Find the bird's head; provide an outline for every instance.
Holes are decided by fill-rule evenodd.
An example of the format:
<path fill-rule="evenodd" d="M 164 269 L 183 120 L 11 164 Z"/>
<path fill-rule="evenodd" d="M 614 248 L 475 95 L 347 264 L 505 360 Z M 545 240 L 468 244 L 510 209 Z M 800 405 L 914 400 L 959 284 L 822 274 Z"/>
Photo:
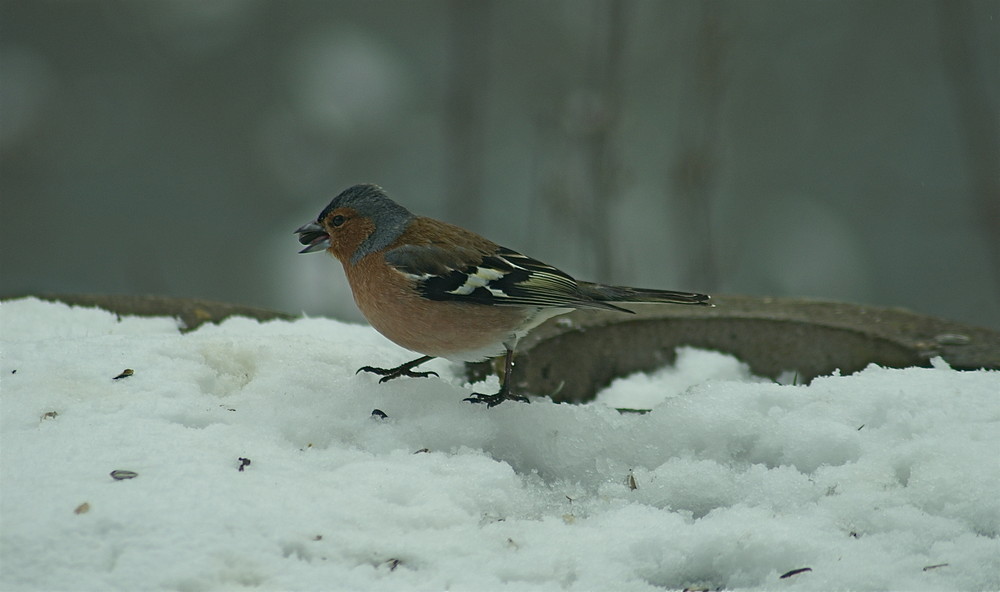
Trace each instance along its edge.
<path fill-rule="evenodd" d="M 379 186 L 371 184 L 359 184 L 346 189 L 332 200 L 320 214 L 316 221 L 303 225 L 295 231 L 299 236 L 299 242 L 306 246 L 299 253 L 306 253 L 327 250 L 344 263 L 355 264 L 366 255 L 384 249 L 400 236 L 414 216 L 405 208 L 392 201 Z"/>

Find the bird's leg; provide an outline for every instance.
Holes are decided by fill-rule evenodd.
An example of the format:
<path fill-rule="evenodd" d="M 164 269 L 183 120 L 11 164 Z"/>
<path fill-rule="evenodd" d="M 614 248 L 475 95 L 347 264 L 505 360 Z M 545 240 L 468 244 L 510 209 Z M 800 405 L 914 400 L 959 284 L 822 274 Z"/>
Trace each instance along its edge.
<path fill-rule="evenodd" d="M 380 384 L 393 379 L 404 376 L 409 377 L 419 377 L 440 376 L 435 372 L 431 371 L 423 372 L 416 372 L 411 369 L 434 358 L 434 356 L 423 356 L 403 364 L 397 367 L 388 369 L 369 366 L 365 366 L 357 370 L 356 374 L 363 371 L 381 375 L 382 377 L 379 381 Z"/>
<path fill-rule="evenodd" d="M 510 380 L 513 367 L 513 349 L 507 347 L 503 374 L 500 389 L 495 395 L 489 395 L 478 393 L 474 393 L 469 397 L 464 399 L 464 401 L 475 403 L 484 403 L 490 408 L 498 405 L 506 400 L 510 400 L 531 403 L 526 397 L 517 395 L 510 392 Z"/>

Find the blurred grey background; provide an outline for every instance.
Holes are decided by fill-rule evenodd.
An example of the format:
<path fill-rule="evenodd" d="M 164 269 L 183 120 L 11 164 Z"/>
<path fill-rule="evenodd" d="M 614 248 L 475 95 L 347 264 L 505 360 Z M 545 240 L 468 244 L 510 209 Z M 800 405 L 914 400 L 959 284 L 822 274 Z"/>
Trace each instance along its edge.
<path fill-rule="evenodd" d="M 1000 329 L 1000 0 L 888 1 L 447 0 L 407 1 L 262 0 L 48 1 L 1 0 L 0 7 L 0 293 L 142 293 L 201 298 L 358 319 L 339 264 L 323 254 L 299 255 L 294 228 L 313 219 L 337 192 L 357 182 L 376 182 L 413 211 L 461 224 L 585 279 L 656 288 L 831 299 L 898 307 Z"/>

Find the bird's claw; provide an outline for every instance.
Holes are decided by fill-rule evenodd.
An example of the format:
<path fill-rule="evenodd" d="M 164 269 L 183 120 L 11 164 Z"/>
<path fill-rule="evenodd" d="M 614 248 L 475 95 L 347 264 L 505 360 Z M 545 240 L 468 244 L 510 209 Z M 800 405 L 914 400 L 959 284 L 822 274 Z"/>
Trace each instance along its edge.
<path fill-rule="evenodd" d="M 496 406 L 507 400 L 517 401 L 531 404 L 530 400 L 526 397 L 501 391 L 492 395 L 488 395 L 480 393 L 474 393 L 469 397 L 463 399 L 463 401 L 473 403 L 485 403 L 489 409 Z"/>
<path fill-rule="evenodd" d="M 360 367 L 355 374 L 362 372 L 362 371 L 377 374 L 383 377 L 379 381 L 380 384 L 399 377 L 408 377 L 421 378 L 433 376 L 439 377 L 439 374 L 433 371 L 427 371 L 419 372 L 405 366 L 388 369 L 369 366 Z"/>

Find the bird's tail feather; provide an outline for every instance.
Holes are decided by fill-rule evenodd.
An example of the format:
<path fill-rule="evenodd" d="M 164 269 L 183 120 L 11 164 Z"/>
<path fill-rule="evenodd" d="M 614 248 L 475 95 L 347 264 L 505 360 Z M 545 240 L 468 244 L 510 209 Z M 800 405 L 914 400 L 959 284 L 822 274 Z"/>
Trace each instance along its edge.
<path fill-rule="evenodd" d="M 710 295 L 705 294 L 636 288 L 580 282 L 580 286 L 586 294 L 596 300 L 604 302 L 647 303 L 668 303 L 712 306 Z"/>

